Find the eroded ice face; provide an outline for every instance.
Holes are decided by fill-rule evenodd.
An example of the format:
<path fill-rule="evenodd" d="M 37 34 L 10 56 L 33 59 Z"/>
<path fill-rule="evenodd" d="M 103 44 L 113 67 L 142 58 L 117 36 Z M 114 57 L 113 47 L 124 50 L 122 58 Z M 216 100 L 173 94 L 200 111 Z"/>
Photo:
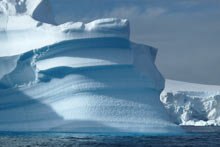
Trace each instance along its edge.
<path fill-rule="evenodd" d="M 112 18 L 96 20 L 89 23 L 75 22 L 69 22 L 58 26 L 54 24 L 53 14 L 50 8 L 49 0 L 0 0 L 2 20 L 0 50 L 0 97 L 3 97 L 0 101 L 0 131 L 61 131 L 84 132 L 166 132 L 182 132 L 179 128 L 170 122 L 165 110 L 159 100 L 159 96 L 164 84 L 164 80 L 155 66 L 156 49 L 145 45 L 136 44 L 129 41 L 129 22 L 125 19 L 120 19 Z"/>

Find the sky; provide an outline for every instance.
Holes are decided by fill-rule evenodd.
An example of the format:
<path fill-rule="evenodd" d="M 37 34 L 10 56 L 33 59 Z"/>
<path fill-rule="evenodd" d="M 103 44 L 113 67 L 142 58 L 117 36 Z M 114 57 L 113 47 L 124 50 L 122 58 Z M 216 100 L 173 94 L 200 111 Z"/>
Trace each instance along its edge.
<path fill-rule="evenodd" d="M 131 40 L 140 43 L 150 45 L 158 49 L 158 54 L 156 63 L 158 68 L 165 78 L 182 81 L 206 84 L 220 85 L 220 0 L 61 0 L 51 0 L 53 10 L 55 14 L 55 17 L 58 23 L 63 23 L 69 21 L 79 21 L 88 22 L 95 19 L 113 17 L 129 19 L 131 30 Z"/>

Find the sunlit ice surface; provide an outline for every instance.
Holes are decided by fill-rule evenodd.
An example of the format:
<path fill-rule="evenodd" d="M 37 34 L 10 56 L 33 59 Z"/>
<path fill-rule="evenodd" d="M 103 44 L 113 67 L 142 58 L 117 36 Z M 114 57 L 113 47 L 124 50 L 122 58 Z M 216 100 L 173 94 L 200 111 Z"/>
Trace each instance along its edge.
<path fill-rule="evenodd" d="M 5 3 L 11 7 L 5 7 L 7 14 L 6 28 L 1 29 L 0 68 L 1 66 L 0 77 L 0 131 L 34 132 L 112 132 L 161 134 L 180 133 L 184 132 L 181 128 L 174 124 L 170 119 L 165 109 L 160 101 L 160 94 L 164 87 L 164 79 L 156 67 L 155 64 L 157 49 L 150 46 L 134 43 L 129 40 L 130 30 L 128 20 L 124 19 L 110 18 L 96 20 L 89 23 L 75 22 L 69 22 L 59 25 L 54 25 L 51 12 L 48 13 L 49 1 L 39 1 L 39 3 L 26 3 L 22 1 L 22 7 L 27 6 L 27 12 L 23 13 L 26 9 L 17 9 L 12 2 Z M 39 12 L 48 12 L 46 18 Z"/>

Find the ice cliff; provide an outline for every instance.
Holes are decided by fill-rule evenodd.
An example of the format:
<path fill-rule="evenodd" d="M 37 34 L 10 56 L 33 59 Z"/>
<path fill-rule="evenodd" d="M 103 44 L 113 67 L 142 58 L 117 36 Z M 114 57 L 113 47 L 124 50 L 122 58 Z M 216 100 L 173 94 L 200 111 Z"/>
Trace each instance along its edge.
<path fill-rule="evenodd" d="M 170 116 L 176 124 L 185 125 L 205 126 L 212 125 L 216 126 L 216 125 L 220 126 L 220 86 L 206 85 L 189 83 L 170 80 L 166 80 L 165 89 L 162 93 L 161 96 L 161 100 L 165 106 Z"/>
<path fill-rule="evenodd" d="M 156 133 L 174 133 L 181 132 L 181 129 L 170 121 L 168 114 L 160 101 L 160 94 L 164 87 L 164 80 L 155 65 L 157 50 L 150 46 L 138 44 L 129 41 L 129 22 L 124 19 L 119 19 L 111 18 L 98 20 L 85 24 L 81 22 L 74 23 L 70 22 L 57 26 L 53 24 L 52 14 L 48 10 L 48 1 L 39 0 L 34 3 L 30 0 L 24 1 L 7 1 L 3 0 L 0 4 L 8 18 L 12 18 L 13 22 L 9 20 L 6 23 L 6 27 L 2 31 L 0 55 L 0 131 L 53 131 L 76 132 L 133 132 Z M 42 13 L 48 15 L 42 17 Z"/>

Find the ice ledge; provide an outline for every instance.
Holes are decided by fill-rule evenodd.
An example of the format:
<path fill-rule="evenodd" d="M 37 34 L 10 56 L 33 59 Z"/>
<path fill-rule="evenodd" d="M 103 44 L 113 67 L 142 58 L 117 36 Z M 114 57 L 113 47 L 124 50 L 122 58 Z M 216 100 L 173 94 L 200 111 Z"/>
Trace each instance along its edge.
<path fill-rule="evenodd" d="M 8 56 L 17 55 L 35 49 L 50 45 L 59 42 L 67 40 L 71 40 L 91 38 L 99 38 L 114 37 L 123 38 L 129 40 L 130 30 L 129 25 L 129 21 L 125 19 L 109 18 L 96 20 L 89 23 L 77 22 L 69 22 L 59 25 L 58 26 L 39 22 L 33 19 L 29 16 L 14 16 L 9 19 L 7 28 L 4 32 L 0 32 L 0 37 L 0 41 L 2 49 L 0 49 L 0 56 Z M 8 38 L 3 40 L 2 38 Z"/>
<path fill-rule="evenodd" d="M 85 38 L 100 37 L 120 37 L 124 38 L 129 39 L 130 34 L 130 30 L 129 21 L 126 19 L 109 18 L 99 19 L 88 23 L 78 22 L 68 22 L 57 26 L 55 25 L 40 22 L 35 20 L 29 16 L 28 15 L 24 15 L 22 16 L 12 16 L 8 19 L 7 24 L 6 33 L 11 33 L 12 30 L 14 32 L 13 33 L 17 31 L 32 31 L 37 32 L 41 31 L 41 33 L 60 33 L 65 34 L 66 37 L 71 37 L 71 39 Z M 63 37 L 65 36 L 61 36 L 59 37 Z"/>
<path fill-rule="evenodd" d="M 130 33 L 129 21 L 126 19 L 108 18 L 104 18 L 106 19 L 99 19 L 86 24 L 79 22 L 73 23 L 75 22 L 69 22 L 58 26 L 59 30 L 69 36 L 72 37 L 76 36 L 80 38 L 84 38 L 103 37 L 119 37 L 129 39 Z"/>

